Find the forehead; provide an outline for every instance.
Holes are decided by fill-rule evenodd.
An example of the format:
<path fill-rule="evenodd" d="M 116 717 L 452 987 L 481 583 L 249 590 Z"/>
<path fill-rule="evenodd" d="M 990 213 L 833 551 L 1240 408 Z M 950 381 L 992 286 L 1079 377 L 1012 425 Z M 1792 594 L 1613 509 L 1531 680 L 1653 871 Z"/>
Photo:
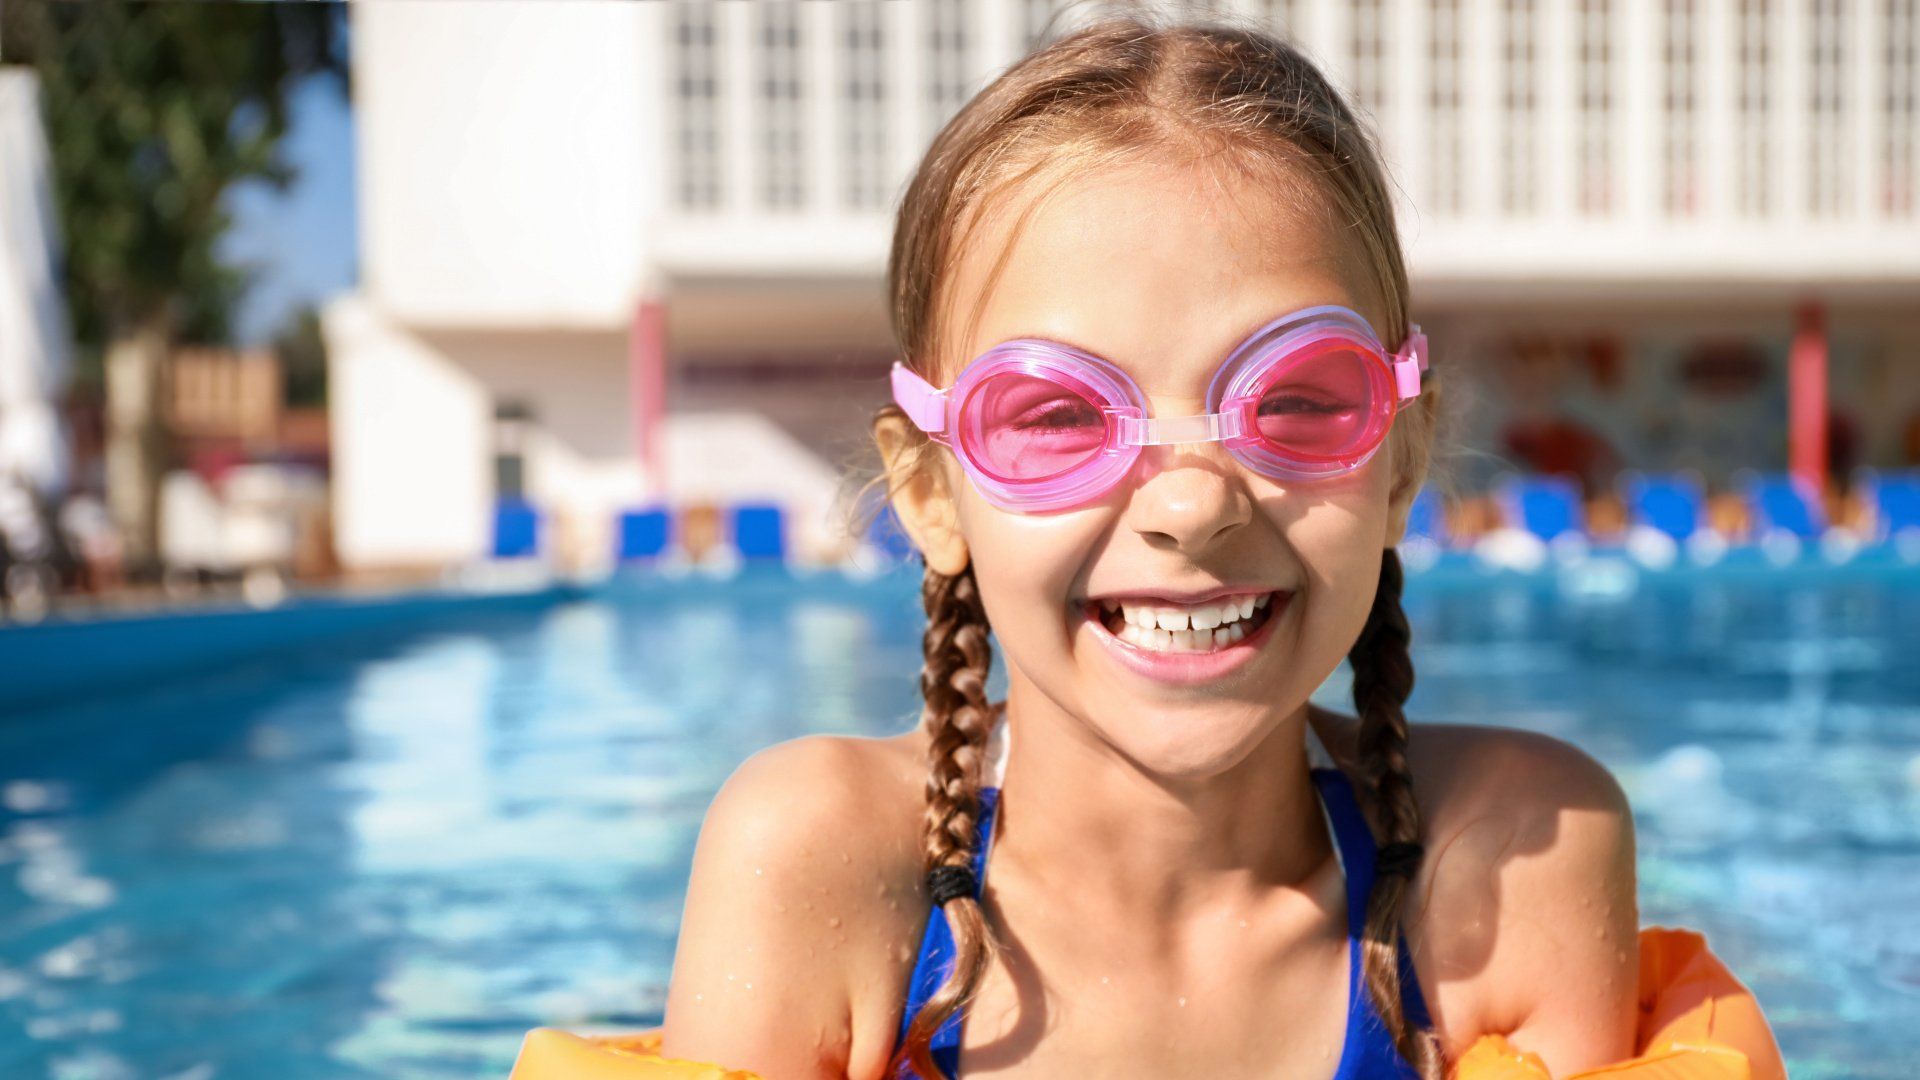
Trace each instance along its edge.
<path fill-rule="evenodd" d="M 1261 181 L 1215 166 L 1138 162 L 1088 175 L 1036 177 L 994 199 L 964 244 L 945 292 L 946 308 L 941 323 L 944 382 L 991 345 L 1017 337 L 1042 337 L 1077 346 L 1125 366 L 1146 391 L 1184 392 L 1248 334 L 1283 312 L 1321 304 L 1340 304 L 1359 311 L 1381 333 L 1383 306 L 1358 239 L 1340 227 L 1319 199 L 1301 197 L 1302 178 Z"/>

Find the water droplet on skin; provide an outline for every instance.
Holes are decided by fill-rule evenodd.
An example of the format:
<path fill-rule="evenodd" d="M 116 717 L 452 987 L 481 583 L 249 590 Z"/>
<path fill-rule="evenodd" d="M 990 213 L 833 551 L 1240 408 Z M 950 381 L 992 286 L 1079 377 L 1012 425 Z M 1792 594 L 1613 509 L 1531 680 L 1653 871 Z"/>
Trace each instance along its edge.
<path fill-rule="evenodd" d="M 763 875 L 763 869 L 759 867 L 756 867 L 754 871 L 757 877 Z"/>
<path fill-rule="evenodd" d="M 807 948 L 807 955 L 810 957 L 814 957 L 816 955 L 814 946 L 809 945 Z"/>
<path fill-rule="evenodd" d="M 1104 986 L 1110 983 L 1110 977 L 1102 975 L 1101 982 Z"/>
<path fill-rule="evenodd" d="M 1185 1007 L 1187 1003 L 1187 998 L 1183 996 L 1178 999 L 1178 1003 L 1180 1007 Z"/>
<path fill-rule="evenodd" d="M 1599 939 L 1604 938 L 1606 933 L 1606 925 L 1599 925 L 1594 928 L 1594 938 Z"/>
<path fill-rule="evenodd" d="M 828 918 L 828 927 L 837 929 L 841 926 L 842 920 L 837 916 Z"/>
<path fill-rule="evenodd" d="M 888 903 L 889 910 L 898 910 L 898 902 L 890 899 Z"/>
<path fill-rule="evenodd" d="M 1243 929 L 1247 928 L 1248 924 L 1247 920 L 1243 919 L 1239 921 L 1239 927 Z"/>
<path fill-rule="evenodd" d="M 703 994 L 696 993 L 695 999 L 696 1003 L 703 1002 Z"/>
<path fill-rule="evenodd" d="M 783 903 L 778 903 L 776 906 L 778 912 L 783 913 L 787 912 L 787 906 Z"/>
<path fill-rule="evenodd" d="M 745 984 L 745 989 L 749 991 L 753 990 L 753 985 L 750 981 Z"/>
<path fill-rule="evenodd" d="M 841 856 L 843 864 L 850 864 L 852 860 L 851 859 L 850 853 L 842 851 Z"/>
<path fill-rule="evenodd" d="M 1331 1054 L 1330 1050 L 1324 1047 L 1321 1054 L 1322 1061 L 1330 1058 Z"/>
<path fill-rule="evenodd" d="M 726 976 L 727 981 L 734 981 L 735 977 L 733 973 L 728 973 Z"/>

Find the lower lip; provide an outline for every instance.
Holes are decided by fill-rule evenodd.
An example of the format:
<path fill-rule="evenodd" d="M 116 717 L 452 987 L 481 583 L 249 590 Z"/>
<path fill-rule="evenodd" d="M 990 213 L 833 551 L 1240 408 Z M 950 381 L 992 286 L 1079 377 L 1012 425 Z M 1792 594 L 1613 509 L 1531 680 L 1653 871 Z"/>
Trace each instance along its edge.
<path fill-rule="evenodd" d="M 1269 615 L 1258 629 L 1240 641 L 1221 649 L 1203 652 L 1178 652 L 1143 649 L 1118 638 L 1082 607 L 1081 614 L 1098 640 L 1123 666 L 1153 680 L 1174 685 L 1191 685 L 1217 680 L 1249 662 L 1271 636 L 1274 628 L 1289 607 L 1292 592 L 1276 593 L 1269 603 Z"/>

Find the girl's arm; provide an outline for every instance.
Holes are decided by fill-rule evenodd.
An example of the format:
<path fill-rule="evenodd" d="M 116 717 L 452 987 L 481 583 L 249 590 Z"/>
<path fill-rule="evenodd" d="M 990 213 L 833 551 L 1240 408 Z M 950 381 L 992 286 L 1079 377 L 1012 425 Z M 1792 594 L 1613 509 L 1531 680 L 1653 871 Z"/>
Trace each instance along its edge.
<path fill-rule="evenodd" d="M 1480 744 L 1468 769 L 1484 780 L 1439 851 L 1427 932 L 1448 956 L 1443 968 L 1472 975 L 1476 1016 L 1452 1043 L 1456 1050 L 1486 1034 L 1503 1033 L 1516 1048 L 1537 1053 L 1556 1077 L 1632 1057 L 1638 1014 L 1638 916 L 1633 819 L 1624 792 L 1606 768 L 1573 745 L 1544 735 L 1507 731 Z"/>
<path fill-rule="evenodd" d="M 876 1031 L 854 1030 L 849 989 L 854 971 L 868 971 L 898 945 L 887 929 L 901 906 L 897 894 L 876 889 L 875 818 L 873 799 L 874 770 L 860 760 L 872 755 L 855 740 L 815 736 L 776 745 L 751 757 L 726 781 L 709 810 L 697 843 L 666 1008 L 662 1053 L 782 1078 L 816 1078 L 876 1075 L 892 1044 Z"/>

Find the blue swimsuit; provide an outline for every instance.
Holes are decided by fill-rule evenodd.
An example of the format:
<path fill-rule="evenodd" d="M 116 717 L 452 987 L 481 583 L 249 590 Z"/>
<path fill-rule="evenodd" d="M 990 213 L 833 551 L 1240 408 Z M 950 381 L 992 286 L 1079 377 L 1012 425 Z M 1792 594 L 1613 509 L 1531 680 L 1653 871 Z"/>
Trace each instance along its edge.
<path fill-rule="evenodd" d="M 1418 1077 L 1388 1035 L 1361 977 L 1361 936 L 1369 894 L 1374 879 L 1375 843 L 1346 774 L 1334 764 L 1309 724 L 1306 735 L 1310 768 L 1347 886 L 1349 961 L 1347 1028 L 1334 1080 L 1407 1080 Z M 952 968 L 953 940 L 943 909 L 932 909 L 912 975 L 895 1049 L 903 1042 L 910 1023 Z M 1397 935 L 1404 1012 L 1409 1022 L 1423 1029 L 1432 1026 L 1403 933 Z M 984 884 L 987 856 L 998 804 L 999 786 L 983 786 L 972 866 L 976 880 Z M 958 1079 L 963 1009 L 949 1018 L 931 1042 L 932 1057 L 951 1080 Z M 989 751 L 989 773 L 996 781 L 1004 775 L 1005 721 L 1001 720 Z M 911 1070 L 903 1066 L 899 1077 L 911 1078 Z"/>

